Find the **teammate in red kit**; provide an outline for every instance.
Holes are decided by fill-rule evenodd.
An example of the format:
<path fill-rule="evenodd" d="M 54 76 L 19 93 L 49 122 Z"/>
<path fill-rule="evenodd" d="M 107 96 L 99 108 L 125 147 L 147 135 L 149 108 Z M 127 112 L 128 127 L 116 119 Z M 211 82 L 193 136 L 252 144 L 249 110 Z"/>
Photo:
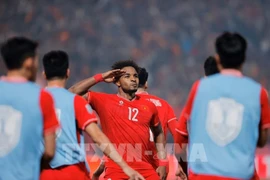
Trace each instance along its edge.
<path fill-rule="evenodd" d="M 216 60 L 221 70 L 221 73 L 202 79 L 194 84 L 191 91 L 186 105 L 184 118 L 188 119 L 189 125 L 189 131 L 187 134 L 185 123 L 179 123 L 177 138 L 177 142 L 181 143 L 182 135 L 189 134 L 189 146 L 190 148 L 199 143 L 204 144 L 203 149 L 206 160 L 189 161 L 189 179 L 200 179 L 231 180 L 250 179 L 254 178 L 254 160 L 256 145 L 261 148 L 265 145 L 267 138 L 267 130 L 270 126 L 268 97 L 267 92 L 261 85 L 250 79 L 242 75 L 240 71 L 244 63 L 247 44 L 244 38 L 240 35 L 236 33 L 224 33 L 216 39 L 216 47 L 217 55 Z M 189 159 L 193 156 L 190 152 Z"/>
<path fill-rule="evenodd" d="M 148 73 L 145 68 L 141 68 L 139 74 L 139 87 L 136 93 L 136 94 L 141 96 L 142 97 L 143 97 L 154 104 L 157 108 L 159 117 L 163 131 L 165 136 L 165 141 L 167 136 L 168 128 L 174 137 L 175 129 L 175 128 L 177 124 L 177 119 L 174 113 L 174 111 L 173 109 L 165 100 L 153 95 L 147 93 L 148 85 L 147 81 L 148 79 Z"/>
<path fill-rule="evenodd" d="M 55 131 L 59 126 L 54 109 L 54 102 L 52 96 L 47 92 L 31 81 L 35 81 L 38 63 L 37 50 L 38 44 L 32 40 L 22 37 L 15 37 L 7 40 L 1 47 L 1 54 L 8 70 L 7 75 L 0 80 L 0 167 L 1 171 L 0 176 L 0 180 L 30 180 L 37 180 L 39 179 L 41 159 L 47 162 L 53 158 L 55 151 Z M 44 146 L 43 157 L 41 158 L 42 154 L 39 150 L 39 145 L 42 140 L 44 140 Z"/>
<path fill-rule="evenodd" d="M 143 175 L 145 179 L 153 180 L 160 179 L 166 179 L 167 174 L 165 166 L 159 166 L 156 171 L 151 164 L 152 162 L 147 154 L 152 151 L 149 147 L 149 140 L 150 136 L 149 131 L 150 127 L 154 135 L 154 139 L 156 143 L 159 159 L 166 162 L 165 140 L 161 125 L 159 121 L 157 109 L 154 104 L 135 94 L 138 88 L 138 76 L 139 68 L 135 62 L 131 61 L 119 61 L 112 66 L 113 70 L 102 74 L 95 75 L 95 76 L 84 80 L 71 87 L 70 90 L 75 93 L 83 95 L 88 101 L 99 116 L 103 132 L 107 135 L 110 140 L 118 147 L 118 151 L 128 163 L 133 168 Z M 86 93 L 88 89 L 97 83 L 102 81 L 109 82 L 114 82 L 118 88 L 118 94 L 110 94 L 91 92 Z M 127 176 L 123 174 L 122 170 L 118 168 L 114 162 L 110 159 L 105 164 L 106 168 L 105 175 L 105 179 L 127 179 Z"/>
<path fill-rule="evenodd" d="M 148 73 L 145 68 L 141 68 L 140 70 L 139 77 L 139 87 L 136 93 L 137 94 L 153 103 L 157 108 L 160 121 L 164 132 L 165 137 L 165 141 L 166 139 L 168 130 L 169 128 L 169 130 L 175 139 L 175 129 L 177 125 L 177 119 L 174 113 L 174 111 L 172 107 L 165 100 L 153 95 L 147 93 L 148 85 Z M 152 146 L 154 158 L 153 158 L 155 166 L 155 167 L 159 166 L 159 161 L 155 157 L 155 147 L 153 141 L 154 140 L 150 138 L 150 145 Z M 186 174 L 181 171 L 180 174 L 181 179 L 184 180 L 186 179 Z M 167 164 L 167 169 L 169 172 L 169 164 Z M 181 170 L 181 166 L 179 169 Z"/>
<path fill-rule="evenodd" d="M 50 91 L 54 98 L 56 103 L 56 109 L 58 117 L 61 122 L 62 126 L 61 130 L 57 133 L 57 147 L 55 156 L 48 166 L 43 169 L 40 179 L 43 180 L 68 180 L 81 179 L 85 180 L 90 179 L 85 159 L 84 142 L 82 131 L 84 131 L 99 145 L 108 145 L 102 151 L 109 156 L 112 160 L 117 162 L 116 164 L 121 167 L 127 176 L 131 179 L 143 179 L 143 177 L 127 165 L 118 153 L 115 154 L 116 150 L 109 140 L 101 131 L 97 125 L 97 118 L 90 106 L 82 97 L 74 94 L 65 89 L 66 83 L 70 73 L 68 55 L 62 51 L 51 51 L 43 57 L 44 74 L 48 82 L 47 90 Z"/>

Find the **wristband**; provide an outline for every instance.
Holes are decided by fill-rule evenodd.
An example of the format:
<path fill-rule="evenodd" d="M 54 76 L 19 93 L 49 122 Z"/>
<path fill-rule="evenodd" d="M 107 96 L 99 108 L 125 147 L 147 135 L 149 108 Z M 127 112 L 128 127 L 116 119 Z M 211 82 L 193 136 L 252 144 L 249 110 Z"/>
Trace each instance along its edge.
<path fill-rule="evenodd" d="M 159 160 L 159 166 L 168 166 L 169 162 L 168 159 L 163 159 L 165 160 Z"/>
<path fill-rule="evenodd" d="M 94 78 L 96 82 L 96 83 L 100 82 L 104 80 L 102 76 L 102 74 L 96 74 L 94 77 Z"/>

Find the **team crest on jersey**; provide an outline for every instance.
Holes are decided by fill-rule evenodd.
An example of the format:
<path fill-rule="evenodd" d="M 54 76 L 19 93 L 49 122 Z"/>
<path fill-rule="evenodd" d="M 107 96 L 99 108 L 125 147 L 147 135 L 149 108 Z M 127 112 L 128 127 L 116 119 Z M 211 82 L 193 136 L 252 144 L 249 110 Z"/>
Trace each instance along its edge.
<path fill-rule="evenodd" d="M 2 157 L 6 155 L 10 152 L 15 148 L 19 141 L 21 132 L 22 116 L 23 116 L 21 112 L 17 110 L 10 106 L 2 105 L 0 105 L 0 157 Z"/>
<path fill-rule="evenodd" d="M 149 111 L 149 107 L 145 105 L 143 105 L 141 106 L 143 110 L 148 111 Z"/>
<path fill-rule="evenodd" d="M 244 106 L 233 99 L 229 98 L 222 98 L 215 100 L 211 100 L 208 105 L 208 110 L 207 114 L 206 127 L 207 132 L 210 137 L 217 145 L 222 146 L 226 146 L 237 138 L 242 128 L 243 115 L 244 111 Z"/>

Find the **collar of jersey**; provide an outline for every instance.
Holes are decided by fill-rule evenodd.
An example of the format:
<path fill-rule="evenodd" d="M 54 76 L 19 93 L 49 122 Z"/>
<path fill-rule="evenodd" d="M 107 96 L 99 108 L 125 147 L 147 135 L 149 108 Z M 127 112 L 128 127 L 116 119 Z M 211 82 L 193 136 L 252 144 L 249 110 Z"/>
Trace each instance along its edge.
<path fill-rule="evenodd" d="M 226 75 L 231 75 L 239 77 L 242 77 L 243 75 L 241 71 L 234 69 L 223 69 L 222 71 L 221 69 L 221 74 Z"/>
<path fill-rule="evenodd" d="M 13 77 L 2 76 L 0 79 L 1 80 L 9 82 L 13 82 L 22 83 L 29 81 L 25 78 L 20 76 L 11 76 Z"/>
<path fill-rule="evenodd" d="M 118 97 L 127 101 L 131 102 L 137 99 L 138 96 L 136 94 L 135 97 L 131 100 L 129 100 L 123 97 L 118 94 L 117 95 Z"/>

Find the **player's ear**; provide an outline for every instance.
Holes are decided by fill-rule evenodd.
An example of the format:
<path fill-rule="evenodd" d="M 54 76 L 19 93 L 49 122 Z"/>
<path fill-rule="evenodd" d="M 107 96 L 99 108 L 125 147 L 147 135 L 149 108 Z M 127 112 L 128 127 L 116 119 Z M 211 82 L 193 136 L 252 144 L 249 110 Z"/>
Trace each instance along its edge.
<path fill-rule="evenodd" d="M 45 71 L 43 71 L 42 74 L 43 78 L 46 79 L 47 79 L 46 76 Z"/>
<path fill-rule="evenodd" d="M 115 84 L 119 87 L 120 87 L 120 83 L 119 79 L 118 79 L 114 81 Z"/>
<path fill-rule="evenodd" d="M 67 70 L 66 77 L 69 78 L 70 74 L 70 69 L 68 68 Z"/>
<path fill-rule="evenodd" d="M 148 81 L 146 81 L 145 85 L 145 89 L 148 89 Z"/>
<path fill-rule="evenodd" d="M 214 54 L 216 55 L 214 56 L 217 64 L 218 69 L 220 72 L 223 68 L 220 62 L 220 58 L 218 54 Z"/>

